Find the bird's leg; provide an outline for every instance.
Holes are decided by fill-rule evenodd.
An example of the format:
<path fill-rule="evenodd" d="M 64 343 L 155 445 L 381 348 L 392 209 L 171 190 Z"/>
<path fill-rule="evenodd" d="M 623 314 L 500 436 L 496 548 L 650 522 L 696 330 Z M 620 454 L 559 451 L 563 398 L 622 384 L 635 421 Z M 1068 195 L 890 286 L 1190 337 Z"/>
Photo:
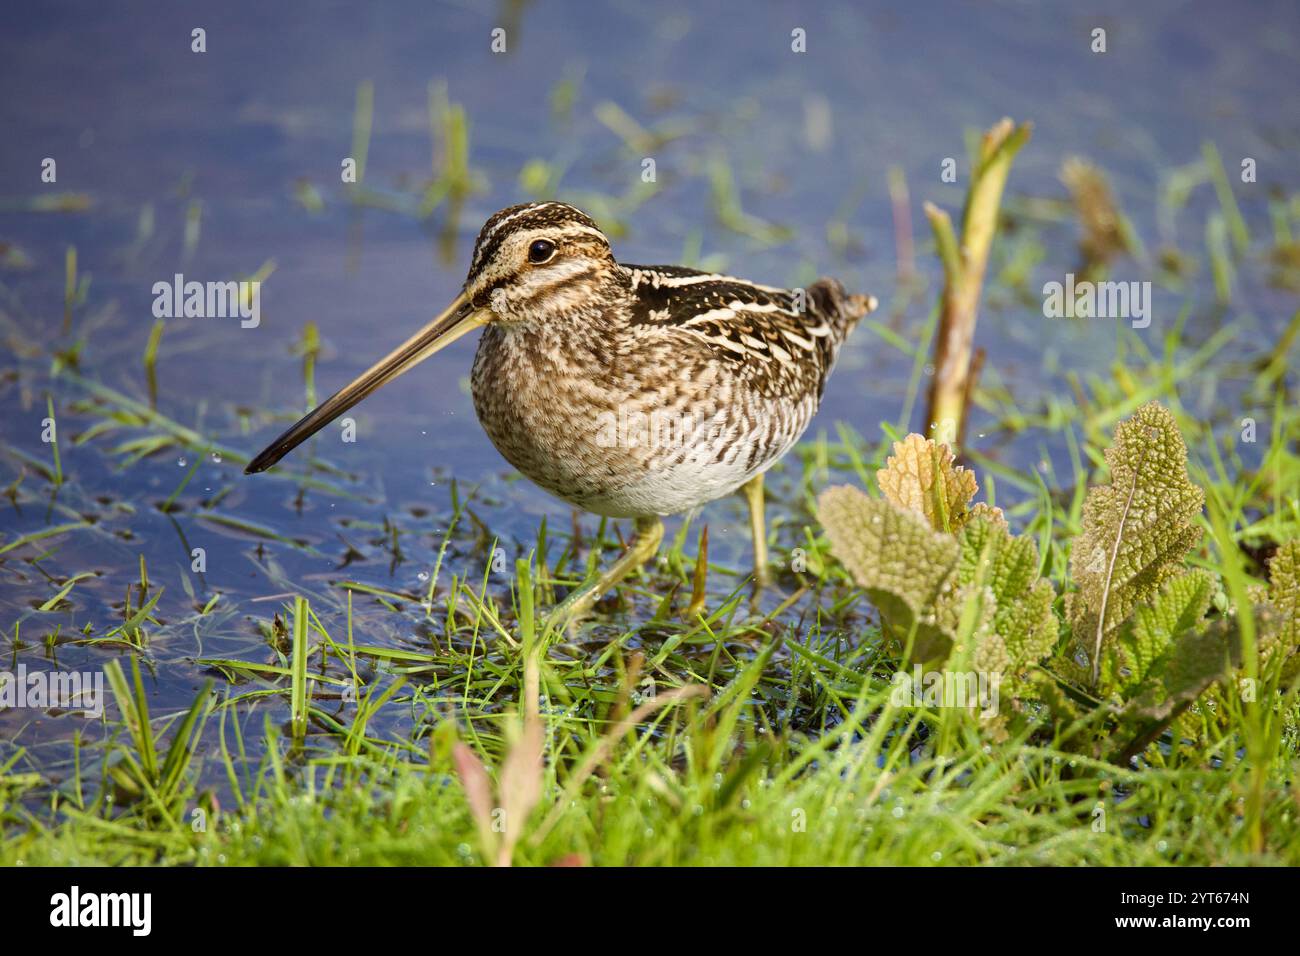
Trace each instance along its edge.
<path fill-rule="evenodd" d="M 635 537 L 625 553 L 606 569 L 594 583 L 573 592 L 552 611 L 551 620 L 558 625 L 569 626 L 575 624 L 589 613 L 598 599 L 657 553 L 664 534 L 664 526 L 658 516 L 636 518 Z"/>
<path fill-rule="evenodd" d="M 748 504 L 753 545 L 755 583 L 760 588 L 766 587 L 770 582 L 764 508 L 764 476 L 761 472 L 741 487 Z"/>

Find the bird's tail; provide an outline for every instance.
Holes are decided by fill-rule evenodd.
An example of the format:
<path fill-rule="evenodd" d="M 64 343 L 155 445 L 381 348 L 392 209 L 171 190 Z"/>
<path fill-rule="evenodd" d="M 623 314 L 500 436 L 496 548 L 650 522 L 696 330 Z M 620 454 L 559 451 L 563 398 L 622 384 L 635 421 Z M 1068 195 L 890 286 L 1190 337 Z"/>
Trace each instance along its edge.
<path fill-rule="evenodd" d="M 878 301 L 875 296 L 866 294 L 853 294 L 846 297 L 847 311 L 851 316 L 854 323 L 872 312 L 878 307 Z"/>
<path fill-rule="evenodd" d="M 874 311 L 878 304 L 876 297 L 869 295 L 849 294 L 837 279 L 823 278 L 814 283 L 808 290 L 817 311 L 834 327 L 836 342 L 842 342 L 862 318 Z"/>

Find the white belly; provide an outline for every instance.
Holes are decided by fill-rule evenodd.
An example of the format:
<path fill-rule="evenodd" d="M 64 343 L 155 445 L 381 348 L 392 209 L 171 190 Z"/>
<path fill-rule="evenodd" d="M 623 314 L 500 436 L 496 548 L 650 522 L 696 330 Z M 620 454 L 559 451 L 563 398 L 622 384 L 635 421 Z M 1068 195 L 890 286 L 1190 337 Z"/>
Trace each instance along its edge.
<path fill-rule="evenodd" d="M 573 502 L 586 510 L 602 516 L 621 518 L 657 515 L 664 516 L 683 513 L 734 492 L 755 475 L 766 469 L 770 462 L 764 460 L 759 467 L 747 471 L 743 466 L 744 455 L 731 462 L 716 462 L 711 454 L 702 454 L 663 469 L 649 472 L 643 477 L 599 496 Z"/>

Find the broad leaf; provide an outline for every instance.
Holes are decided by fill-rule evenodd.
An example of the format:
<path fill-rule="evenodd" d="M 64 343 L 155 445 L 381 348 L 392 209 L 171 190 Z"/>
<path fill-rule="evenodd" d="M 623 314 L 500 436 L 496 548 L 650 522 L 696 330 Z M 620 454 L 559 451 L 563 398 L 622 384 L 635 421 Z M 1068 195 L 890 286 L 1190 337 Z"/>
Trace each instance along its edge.
<path fill-rule="evenodd" d="M 1300 671 L 1300 539 L 1294 539 L 1280 546 L 1268 563 L 1269 585 L 1263 597 L 1267 614 L 1256 613 L 1260 626 L 1260 650 L 1264 661 L 1268 662 L 1277 654 L 1283 655 L 1282 675 L 1284 683 L 1289 683 Z"/>
<path fill-rule="evenodd" d="M 938 531 L 957 531 L 969 518 L 969 504 L 978 489 L 973 472 L 954 464 L 954 458 L 950 448 L 914 433 L 893 445 L 893 453 L 887 460 L 885 467 L 876 472 L 877 481 L 886 500 L 898 507 L 914 511 L 924 516 L 929 526 Z"/>
<path fill-rule="evenodd" d="M 945 584 L 949 581 L 960 554 L 956 539 L 930 529 L 920 514 L 895 507 L 887 501 L 871 498 L 852 486 L 839 486 L 826 490 L 818 500 L 818 517 L 828 533 L 832 552 L 865 591 L 887 624 L 904 641 L 915 623 L 917 636 L 914 660 L 927 660 L 931 649 L 941 643 L 944 636 L 936 621 L 934 609 Z"/>
<path fill-rule="evenodd" d="M 1011 536 L 1000 513 L 973 511 L 970 519 L 958 536 L 961 556 L 956 575 L 958 601 L 972 588 L 986 588 L 993 600 L 991 627 L 979 637 L 972 661 L 977 670 L 1017 674 L 1050 654 L 1058 638 L 1059 626 L 1052 608 L 1055 592 L 1050 583 L 1039 577 L 1039 554 L 1032 538 Z"/>
<path fill-rule="evenodd" d="M 1138 607 L 1104 658 L 1102 689 L 1131 688 L 1141 684 L 1159 661 L 1166 656 L 1175 642 L 1187 632 L 1200 629 L 1210 605 L 1214 589 L 1214 578 L 1206 571 L 1197 570 L 1169 579 L 1151 604 Z"/>
<path fill-rule="evenodd" d="M 1071 552 L 1071 572 L 1078 590 L 1070 599 L 1069 614 L 1077 647 L 1088 660 L 1093 685 L 1099 684 L 1102 656 L 1137 607 L 1152 600 L 1166 580 L 1178 572 L 1187 553 L 1201 540 L 1202 532 L 1195 522 L 1203 507 L 1204 493 L 1187 479 L 1186 447 L 1170 411 L 1152 401 L 1116 427 L 1114 442 L 1105 455 L 1112 483 L 1091 488 L 1084 503 L 1082 531 Z"/>
<path fill-rule="evenodd" d="M 1179 638 L 1164 657 L 1152 670 L 1147 679 L 1123 709 L 1126 716 L 1135 716 L 1165 721 L 1172 717 L 1179 706 L 1193 701 L 1240 662 L 1239 639 L 1230 621 L 1220 619 L 1202 631 L 1191 631 Z"/>

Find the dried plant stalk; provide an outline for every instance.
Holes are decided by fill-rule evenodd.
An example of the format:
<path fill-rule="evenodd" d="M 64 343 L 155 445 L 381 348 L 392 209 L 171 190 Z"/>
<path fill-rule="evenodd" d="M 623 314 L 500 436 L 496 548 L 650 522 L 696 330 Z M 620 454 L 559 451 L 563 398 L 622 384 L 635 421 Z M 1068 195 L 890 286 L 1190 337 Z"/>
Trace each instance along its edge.
<path fill-rule="evenodd" d="M 1015 155 L 1029 138 L 1032 126 L 1027 123 L 1018 126 L 1006 117 L 983 135 L 963 214 L 960 245 L 948 213 L 927 202 L 923 207 L 934 233 L 945 276 L 939 327 L 935 344 L 934 374 L 931 385 L 928 410 L 929 434 L 934 440 L 958 446 L 964 428 L 972 347 L 979 299 L 1005 182 Z"/>

